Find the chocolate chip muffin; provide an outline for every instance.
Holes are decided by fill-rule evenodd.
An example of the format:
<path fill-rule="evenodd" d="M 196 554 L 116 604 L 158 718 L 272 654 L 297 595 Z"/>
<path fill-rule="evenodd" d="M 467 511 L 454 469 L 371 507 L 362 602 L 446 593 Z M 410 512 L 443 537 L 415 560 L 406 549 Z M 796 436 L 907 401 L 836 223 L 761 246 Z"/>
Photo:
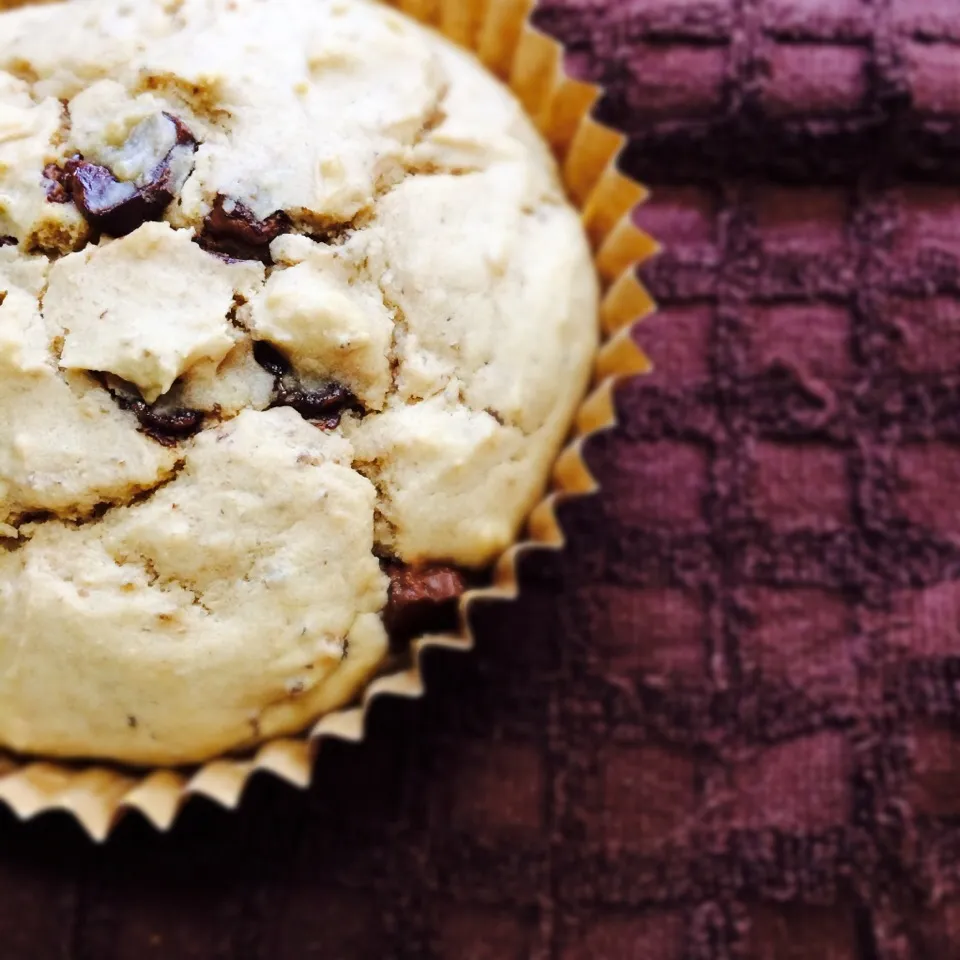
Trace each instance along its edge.
<path fill-rule="evenodd" d="M 552 156 L 512 96 L 468 55 L 390 9 L 362 0 L 72 0 L 0 13 L 0 743 L 19 752 L 153 764 L 196 762 L 300 729 L 354 698 L 395 648 L 444 624 L 465 586 L 514 542 L 541 493 L 586 386 L 598 337 L 597 280 L 578 215 L 563 196 Z"/>

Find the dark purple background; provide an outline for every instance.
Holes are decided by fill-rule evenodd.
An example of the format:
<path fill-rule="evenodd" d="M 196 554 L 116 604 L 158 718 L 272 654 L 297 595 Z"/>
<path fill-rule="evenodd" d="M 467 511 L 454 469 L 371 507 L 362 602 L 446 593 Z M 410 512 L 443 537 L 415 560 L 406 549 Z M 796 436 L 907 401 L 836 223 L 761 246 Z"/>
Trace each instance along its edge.
<path fill-rule="evenodd" d="M 611 85 L 601 114 L 634 136 L 627 167 L 655 188 L 639 219 L 666 244 L 666 253 L 644 273 L 664 309 L 637 333 L 659 371 L 622 392 L 623 427 L 591 448 L 604 495 L 566 511 L 570 551 L 527 564 L 523 603 L 478 617 L 478 655 L 430 660 L 427 702 L 378 706 L 364 747 L 325 746 L 309 795 L 259 780 L 236 815 L 196 802 L 168 838 L 131 817 L 106 848 L 92 848 L 70 821 L 51 817 L 23 828 L 0 814 L 0 955 L 6 960 L 675 960 L 952 960 L 960 951 L 960 253 L 960 0 L 548 0 L 540 22 L 568 42 L 576 71 Z"/>

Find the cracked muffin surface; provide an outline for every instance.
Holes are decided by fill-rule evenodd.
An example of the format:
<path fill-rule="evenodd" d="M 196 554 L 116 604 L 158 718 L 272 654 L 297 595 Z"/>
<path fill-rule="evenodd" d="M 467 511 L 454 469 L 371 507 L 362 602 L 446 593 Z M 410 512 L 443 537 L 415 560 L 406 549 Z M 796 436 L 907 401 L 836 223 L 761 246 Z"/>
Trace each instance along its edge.
<path fill-rule="evenodd" d="M 598 338 L 598 283 L 578 214 L 564 197 L 552 155 L 511 94 L 466 54 L 389 8 L 363 0 L 71 0 L 0 13 L 0 743 L 21 752 L 161 764 L 194 762 L 296 730 L 355 697 L 397 644 L 439 624 L 469 581 L 514 542 L 543 489 L 587 382 Z"/>

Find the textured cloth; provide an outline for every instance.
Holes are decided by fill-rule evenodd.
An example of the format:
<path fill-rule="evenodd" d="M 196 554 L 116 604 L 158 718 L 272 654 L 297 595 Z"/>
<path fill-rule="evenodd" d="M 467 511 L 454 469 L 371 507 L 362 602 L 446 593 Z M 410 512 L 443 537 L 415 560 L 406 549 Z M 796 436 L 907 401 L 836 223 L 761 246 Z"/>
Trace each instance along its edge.
<path fill-rule="evenodd" d="M 259 780 L 235 815 L 194 804 L 169 838 L 130 818 L 104 850 L 90 847 L 71 823 L 51 818 L 21 829 L 5 814 L 0 825 L 0 928 L 4 958 L 38 960 L 407 960 L 950 960 L 960 956 L 960 507 L 960 44 L 956 0 L 548 0 L 540 22 L 571 43 L 575 69 L 612 85 L 601 112 L 635 136 L 628 167 L 653 185 L 655 198 L 638 217 L 668 248 L 645 274 L 663 309 L 637 331 L 659 372 L 621 391 L 622 428 L 590 446 L 603 496 L 564 510 L 570 549 L 525 564 L 523 602 L 477 615 L 478 654 L 431 658 L 424 704 L 380 704 L 363 747 L 325 746 L 308 796 Z"/>

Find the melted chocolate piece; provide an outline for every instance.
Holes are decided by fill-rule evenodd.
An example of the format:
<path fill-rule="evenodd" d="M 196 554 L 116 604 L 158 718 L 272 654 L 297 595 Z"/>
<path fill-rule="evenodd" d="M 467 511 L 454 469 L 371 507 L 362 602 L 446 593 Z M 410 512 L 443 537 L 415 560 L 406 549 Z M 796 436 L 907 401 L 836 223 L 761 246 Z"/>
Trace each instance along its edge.
<path fill-rule="evenodd" d="M 333 430 L 339 425 L 344 411 L 358 406 L 356 397 L 345 387 L 337 383 L 331 383 L 314 390 L 306 390 L 294 379 L 290 363 L 284 355 L 269 343 L 262 341 L 256 341 L 253 348 L 256 361 L 275 378 L 275 388 L 274 407 L 289 407 L 294 409 L 306 419 L 314 422 L 323 429 Z"/>
<path fill-rule="evenodd" d="M 0 236 L 0 247 L 9 246 L 15 246 L 19 243 L 16 238 L 12 236 Z"/>
<path fill-rule="evenodd" d="M 173 446 L 198 432 L 202 426 L 204 418 L 204 412 L 183 408 L 159 408 L 150 405 L 140 398 L 114 392 L 113 396 L 120 407 L 135 414 L 143 431 L 152 438 L 165 446 Z"/>
<path fill-rule="evenodd" d="M 253 346 L 254 358 L 259 365 L 276 378 L 281 378 L 289 374 L 291 369 L 289 362 L 276 348 L 266 341 L 256 341 Z"/>
<path fill-rule="evenodd" d="M 43 173 L 47 202 L 61 204 L 70 203 L 72 199 L 71 186 L 71 180 L 77 160 L 71 158 L 62 168 L 55 163 L 48 164 L 44 169 Z"/>
<path fill-rule="evenodd" d="M 197 150 L 197 141 L 179 119 L 165 113 L 164 117 L 173 124 L 176 131 L 176 142 L 167 155 L 160 159 L 143 184 L 119 180 L 108 167 L 88 162 L 80 155 L 73 156 L 61 169 L 55 163 L 44 169 L 44 176 L 47 181 L 47 200 L 56 203 L 65 203 L 72 199 L 88 221 L 98 230 L 116 236 L 124 236 L 134 231 L 145 222 L 159 220 L 174 197 L 176 186 L 173 182 L 173 162 L 178 152 Z"/>
<path fill-rule="evenodd" d="M 78 159 L 70 181 L 72 198 L 84 216 L 95 228 L 115 236 L 124 236 L 149 220 L 157 220 L 173 197 L 164 191 L 155 192 L 147 188 L 141 191 L 134 183 L 117 180 L 108 168 Z"/>
<path fill-rule="evenodd" d="M 344 411 L 356 404 L 356 399 L 348 389 L 337 383 L 332 383 L 319 389 L 310 391 L 299 389 L 288 390 L 281 387 L 278 392 L 276 406 L 292 407 L 305 419 L 316 422 L 325 429 L 334 429 L 339 425 Z"/>
<path fill-rule="evenodd" d="M 198 432 L 203 424 L 204 414 L 200 411 L 182 408 L 168 409 L 157 409 L 144 404 L 144 411 L 137 411 L 138 419 L 144 431 L 153 438 L 164 445 L 172 446 Z"/>
<path fill-rule="evenodd" d="M 176 146 L 186 146 L 195 151 L 199 144 L 189 129 L 178 117 L 163 111 L 163 116 L 173 124 L 176 132 Z M 170 160 L 170 154 L 168 154 L 165 160 Z"/>
<path fill-rule="evenodd" d="M 264 220 L 257 220 L 252 211 L 239 201 L 231 201 L 222 195 L 217 197 L 211 212 L 205 219 L 203 232 L 197 240 L 206 251 L 237 260 L 258 260 L 266 264 L 272 263 L 269 250 L 270 243 L 279 236 L 290 231 L 292 224 L 288 216 L 282 211 L 277 211 Z"/>
<path fill-rule="evenodd" d="M 410 566 L 394 563 L 386 568 L 390 581 L 387 607 L 384 612 L 384 623 L 394 648 L 401 648 L 417 637 L 432 633 L 452 632 L 457 629 L 458 602 L 467 589 L 467 578 L 463 572 L 450 565 Z"/>

